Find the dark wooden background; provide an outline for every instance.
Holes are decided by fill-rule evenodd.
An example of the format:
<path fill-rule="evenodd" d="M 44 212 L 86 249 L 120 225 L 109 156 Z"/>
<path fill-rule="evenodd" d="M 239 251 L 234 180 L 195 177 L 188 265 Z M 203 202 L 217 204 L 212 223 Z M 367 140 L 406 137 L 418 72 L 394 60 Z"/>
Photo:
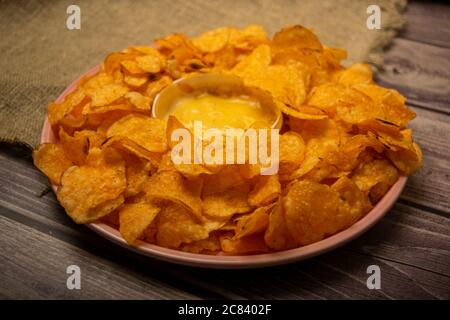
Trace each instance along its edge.
<path fill-rule="evenodd" d="M 92 298 L 109 299 L 202 299 L 206 298 L 303 299 L 450 299 L 450 49 L 450 7 L 442 3 L 411 2 L 406 13 L 408 25 L 404 32 L 395 39 L 386 56 L 384 70 L 379 74 L 378 81 L 383 85 L 396 88 L 408 98 L 409 104 L 418 115 L 412 124 L 416 139 L 424 150 L 424 165 L 422 170 L 411 177 L 399 201 L 387 216 L 367 233 L 349 244 L 332 252 L 310 260 L 279 267 L 243 271 L 198 269 L 169 264 L 138 255 L 111 243 L 84 227 L 75 225 L 66 215 L 52 192 L 39 196 L 48 184 L 46 178 L 34 168 L 30 158 L 23 149 L 0 144 L 0 298 L 15 299 L 88 299 Z M 79 265 L 82 275 L 81 290 L 67 290 L 66 285 L 66 267 L 72 264 Z M 369 290 L 366 286 L 366 267 L 373 264 L 381 266 L 381 290 Z"/>

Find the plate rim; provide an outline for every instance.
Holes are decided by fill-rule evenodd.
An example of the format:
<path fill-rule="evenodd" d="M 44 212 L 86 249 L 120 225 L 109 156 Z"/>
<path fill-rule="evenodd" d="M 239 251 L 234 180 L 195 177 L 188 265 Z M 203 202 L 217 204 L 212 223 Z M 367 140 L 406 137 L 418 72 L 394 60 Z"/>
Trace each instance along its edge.
<path fill-rule="evenodd" d="M 132 251 L 149 257 L 168 262 L 187 266 L 216 269 L 244 269 L 268 267 L 302 261 L 335 249 L 355 239 L 370 229 L 382 218 L 388 213 L 401 194 L 409 177 L 401 176 L 383 197 L 365 216 L 349 227 L 335 234 L 317 242 L 304 246 L 292 249 L 274 252 L 248 255 L 213 255 L 193 253 L 167 248 L 141 241 L 135 246 L 128 245 L 117 229 L 103 222 L 96 222 L 85 224 L 88 228 L 112 242 Z M 101 68 L 101 63 L 84 73 L 70 84 L 58 97 L 55 102 L 60 103 L 70 93 L 75 90 L 80 80 L 84 77 L 93 75 L 99 72 Z M 56 139 L 46 114 L 41 134 L 40 143 L 54 143 Z M 56 186 L 52 184 L 52 188 L 56 194 Z"/>

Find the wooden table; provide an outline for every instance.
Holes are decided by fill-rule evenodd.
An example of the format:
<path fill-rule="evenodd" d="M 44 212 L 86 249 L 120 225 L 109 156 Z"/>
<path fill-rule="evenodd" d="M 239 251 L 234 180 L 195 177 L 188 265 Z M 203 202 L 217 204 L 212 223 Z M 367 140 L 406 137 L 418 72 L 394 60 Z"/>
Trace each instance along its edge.
<path fill-rule="evenodd" d="M 48 184 L 47 179 L 34 168 L 30 159 L 22 149 L 1 144 L 0 159 L 0 298 L 75 299 L 105 298 L 152 299 L 252 298 L 279 299 L 450 299 L 450 40 L 450 6 L 412 2 L 407 11 L 408 27 L 394 42 L 387 54 L 384 69 L 377 80 L 383 85 L 396 88 L 408 98 L 409 104 L 418 115 L 412 124 L 416 139 L 424 150 L 424 165 L 422 170 L 411 177 L 399 201 L 387 216 L 366 234 L 342 248 L 310 260 L 280 267 L 243 271 L 205 270 L 168 264 L 138 255 L 115 245 L 95 234 L 84 226 L 77 226 L 67 217 L 51 192 L 39 197 Z M 72 264 L 79 265 L 82 275 L 81 290 L 68 290 L 66 286 L 66 267 Z M 381 290 L 369 290 L 366 285 L 368 265 L 378 265 L 381 269 Z"/>

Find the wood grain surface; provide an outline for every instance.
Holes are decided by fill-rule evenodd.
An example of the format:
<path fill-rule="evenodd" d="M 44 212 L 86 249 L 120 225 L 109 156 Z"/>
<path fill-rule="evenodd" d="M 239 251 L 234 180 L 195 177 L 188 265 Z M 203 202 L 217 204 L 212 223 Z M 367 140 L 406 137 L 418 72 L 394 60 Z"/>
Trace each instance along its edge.
<path fill-rule="evenodd" d="M 85 227 L 74 224 L 66 215 L 52 192 L 44 192 L 48 186 L 47 179 L 35 169 L 26 150 L 4 144 L 0 146 L 0 299 L 195 299 L 218 298 L 249 299 L 450 299 L 450 10 L 450 6 L 440 3 L 410 2 L 407 13 L 408 27 L 393 43 L 385 58 L 384 70 L 378 75 L 378 81 L 383 85 L 396 88 L 406 96 L 417 117 L 412 123 L 416 139 L 424 150 L 424 164 L 422 170 L 411 177 L 400 199 L 386 217 L 364 235 L 343 247 L 313 259 L 280 267 L 252 270 L 206 270 L 174 265 L 144 257 L 117 246 L 95 234 Z M 82 269 L 82 290 L 68 290 L 66 286 L 66 267 L 73 263 Z M 366 285 L 367 276 L 366 269 L 372 263 L 381 267 L 381 290 L 369 290 Z"/>

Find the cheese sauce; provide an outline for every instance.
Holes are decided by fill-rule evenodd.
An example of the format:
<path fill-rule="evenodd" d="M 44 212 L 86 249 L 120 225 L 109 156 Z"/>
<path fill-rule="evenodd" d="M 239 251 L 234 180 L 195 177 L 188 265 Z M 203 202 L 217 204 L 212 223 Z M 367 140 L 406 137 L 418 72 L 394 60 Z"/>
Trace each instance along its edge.
<path fill-rule="evenodd" d="M 179 121 L 189 129 L 192 129 L 194 121 L 201 121 L 204 130 L 211 128 L 223 129 L 232 128 L 240 128 L 245 129 L 250 127 L 257 122 L 260 128 L 262 123 L 267 124 L 268 128 L 275 118 L 272 113 L 262 108 L 259 102 L 246 96 L 228 97 L 224 97 L 214 96 L 207 93 L 199 95 L 180 98 L 172 107 L 169 113 L 174 115 Z"/>

